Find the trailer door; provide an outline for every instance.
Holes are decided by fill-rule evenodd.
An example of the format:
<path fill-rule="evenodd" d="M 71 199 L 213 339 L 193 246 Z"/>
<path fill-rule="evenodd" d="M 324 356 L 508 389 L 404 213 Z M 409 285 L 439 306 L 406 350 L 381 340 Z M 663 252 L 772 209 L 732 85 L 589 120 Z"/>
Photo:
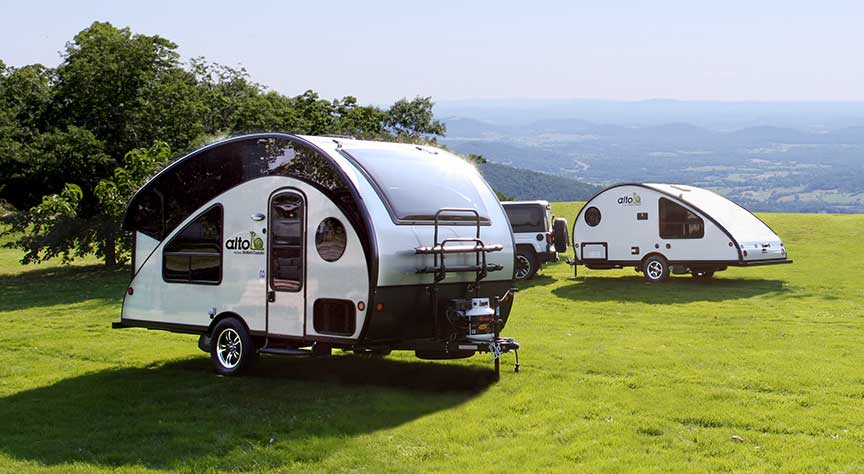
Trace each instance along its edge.
<path fill-rule="evenodd" d="M 302 337 L 304 333 L 305 309 L 305 253 L 306 203 L 302 194 L 294 189 L 274 193 L 270 200 L 268 240 L 267 331 L 271 335 L 293 336 Z"/>

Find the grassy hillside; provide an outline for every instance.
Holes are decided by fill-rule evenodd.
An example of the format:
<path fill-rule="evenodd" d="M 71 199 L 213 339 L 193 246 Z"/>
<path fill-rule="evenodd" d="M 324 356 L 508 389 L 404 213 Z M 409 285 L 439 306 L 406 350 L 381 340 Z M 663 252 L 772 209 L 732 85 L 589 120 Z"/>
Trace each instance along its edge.
<path fill-rule="evenodd" d="M 795 265 L 729 270 L 710 282 L 677 276 L 664 285 L 647 285 L 631 270 L 596 272 L 580 269 L 577 279 L 565 263 L 548 267 L 519 293 L 506 333 L 522 342 L 522 373 L 511 373 L 513 358 L 506 357 L 501 382 L 490 384 L 486 375 L 491 363 L 485 356 L 454 362 L 419 362 L 408 353 L 377 360 L 344 355 L 326 359 L 265 358 L 251 376 L 233 379 L 214 376 L 194 337 L 135 329 L 111 331 L 129 274 L 86 265 L 18 268 L 9 250 L 0 255 L 0 472 L 462 472 L 702 472 L 715 471 L 790 472 L 859 471 L 864 469 L 864 364 L 860 363 L 864 322 L 863 260 L 858 250 L 864 215 L 761 215 L 783 236 Z M 554 213 L 574 219 L 578 204 L 555 204 Z"/>
<path fill-rule="evenodd" d="M 514 168 L 509 166 L 493 163 L 483 163 L 479 168 L 484 177 L 493 189 L 517 200 L 531 200 L 538 199 L 558 201 L 574 201 L 587 200 L 600 190 L 600 187 L 576 180 L 529 170 Z"/>

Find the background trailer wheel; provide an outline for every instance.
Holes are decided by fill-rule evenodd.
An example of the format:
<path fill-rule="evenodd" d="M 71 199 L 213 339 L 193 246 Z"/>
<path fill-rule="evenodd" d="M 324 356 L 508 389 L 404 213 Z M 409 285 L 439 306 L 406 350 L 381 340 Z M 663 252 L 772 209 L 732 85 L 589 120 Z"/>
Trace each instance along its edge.
<path fill-rule="evenodd" d="M 667 280 L 669 276 L 670 270 L 667 260 L 663 257 L 659 255 L 651 255 L 645 260 L 642 268 L 645 279 L 649 282 L 656 283 L 662 282 Z"/>
<path fill-rule="evenodd" d="M 217 324 L 212 333 L 210 348 L 211 359 L 218 374 L 229 376 L 238 375 L 253 365 L 257 355 L 257 351 L 254 342 L 243 324 L 235 318 L 225 318 Z"/>

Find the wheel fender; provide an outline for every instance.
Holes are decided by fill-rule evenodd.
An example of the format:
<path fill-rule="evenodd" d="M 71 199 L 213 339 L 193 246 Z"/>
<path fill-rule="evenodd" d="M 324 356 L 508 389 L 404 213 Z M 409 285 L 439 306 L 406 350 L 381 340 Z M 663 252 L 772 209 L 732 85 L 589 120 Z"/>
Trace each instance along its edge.
<path fill-rule="evenodd" d="M 661 253 L 657 252 L 652 252 L 650 253 L 645 255 L 641 260 L 639 266 L 639 270 L 641 271 L 644 267 L 645 263 L 649 258 L 653 256 L 657 256 L 663 259 L 667 262 L 667 266 L 669 261 L 667 257 Z"/>

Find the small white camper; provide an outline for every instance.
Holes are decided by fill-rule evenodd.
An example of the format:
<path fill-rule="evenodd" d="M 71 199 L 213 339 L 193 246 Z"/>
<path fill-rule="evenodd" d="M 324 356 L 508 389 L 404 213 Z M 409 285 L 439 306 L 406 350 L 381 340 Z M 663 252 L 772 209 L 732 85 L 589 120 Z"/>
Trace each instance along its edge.
<path fill-rule="evenodd" d="M 710 278 L 716 272 L 731 266 L 749 266 L 793 263 L 788 258 L 783 242 L 763 221 L 741 206 L 711 191 L 688 185 L 624 183 L 611 186 L 598 193 L 583 206 L 574 222 L 573 229 L 574 264 L 593 269 L 609 269 L 630 266 L 643 273 L 648 282 L 665 281 L 671 273 L 680 274 L 689 273 L 698 278 Z"/>
<path fill-rule="evenodd" d="M 133 272 L 115 328 L 136 327 L 199 334 L 199 347 L 209 352 L 217 372 L 232 376 L 250 365 L 259 352 L 284 355 L 327 354 L 334 348 L 384 355 L 392 350 L 413 350 L 419 358 L 446 359 L 467 357 L 479 352 L 492 352 L 497 370 L 499 354 L 518 349 L 516 341 L 498 336 L 509 316 L 513 299 L 514 245 L 509 222 L 493 191 L 471 165 L 444 150 L 426 146 L 270 133 L 235 137 L 194 151 L 157 174 L 132 197 L 124 219 L 124 228 L 134 233 Z"/>

